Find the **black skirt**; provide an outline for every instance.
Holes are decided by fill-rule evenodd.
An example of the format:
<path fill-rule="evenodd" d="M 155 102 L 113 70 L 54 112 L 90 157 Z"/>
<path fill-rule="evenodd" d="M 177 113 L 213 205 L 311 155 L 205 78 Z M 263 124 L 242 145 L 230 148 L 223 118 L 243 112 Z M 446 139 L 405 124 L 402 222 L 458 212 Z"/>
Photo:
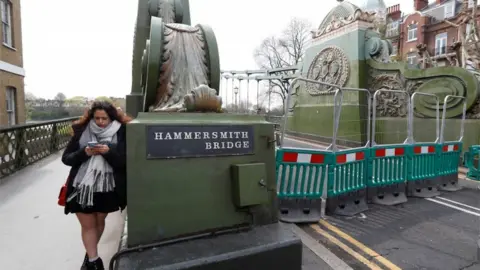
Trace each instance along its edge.
<path fill-rule="evenodd" d="M 120 210 L 120 207 L 117 193 L 113 191 L 112 192 L 102 193 L 94 193 L 93 200 L 93 206 L 84 208 L 79 204 L 77 202 L 75 198 L 69 202 L 67 202 L 66 207 L 68 208 L 68 212 L 73 213 L 85 213 L 89 214 L 94 213 L 111 213 Z"/>

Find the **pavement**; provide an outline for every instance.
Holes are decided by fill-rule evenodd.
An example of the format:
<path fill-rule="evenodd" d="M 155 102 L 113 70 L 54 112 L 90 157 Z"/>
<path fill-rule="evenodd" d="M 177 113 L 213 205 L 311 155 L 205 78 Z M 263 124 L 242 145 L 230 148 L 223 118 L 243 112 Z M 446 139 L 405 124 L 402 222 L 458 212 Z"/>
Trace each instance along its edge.
<path fill-rule="evenodd" d="M 323 145 L 315 142 L 290 136 L 285 136 L 283 144 L 284 147 L 296 148 L 315 149 L 327 149 L 325 148 L 329 146 L 327 144 Z"/>
<path fill-rule="evenodd" d="M 2 180 L 0 184 L 0 269 L 17 270 L 62 270 L 79 269 L 85 253 L 81 239 L 79 223 L 74 215 L 64 215 L 63 208 L 57 205 L 58 192 L 64 182 L 69 170 L 60 160 L 61 152 L 48 157 Z M 106 265 L 118 248 L 123 222 L 123 218 L 119 211 L 111 214 L 107 217 L 105 231 L 99 246 L 99 252 Z"/>

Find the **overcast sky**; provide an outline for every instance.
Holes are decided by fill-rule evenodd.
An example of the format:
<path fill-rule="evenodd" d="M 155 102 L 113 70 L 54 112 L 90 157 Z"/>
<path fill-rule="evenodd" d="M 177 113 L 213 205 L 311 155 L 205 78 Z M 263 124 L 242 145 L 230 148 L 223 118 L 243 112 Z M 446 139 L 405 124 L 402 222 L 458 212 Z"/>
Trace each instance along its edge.
<path fill-rule="evenodd" d="M 81 1 L 65 0 L 22 0 L 22 22 L 24 57 L 26 91 L 45 98 L 53 98 L 58 92 L 62 92 L 68 97 L 79 95 L 93 97 L 102 95 L 122 97 L 130 92 L 131 82 L 131 63 L 134 25 L 136 18 L 137 0 L 85 0 Z M 281 31 L 293 16 L 308 19 L 317 28 L 325 15 L 338 3 L 334 0 L 297 0 L 293 1 L 281 0 L 190 0 L 192 24 L 208 24 L 213 28 L 218 42 L 222 69 L 257 69 L 252 55 L 255 48 L 265 38 Z M 388 6 L 402 2 L 402 10 L 410 11 L 414 0 L 384 0 Z M 361 4 L 364 0 L 351 0 L 356 4 Z"/>

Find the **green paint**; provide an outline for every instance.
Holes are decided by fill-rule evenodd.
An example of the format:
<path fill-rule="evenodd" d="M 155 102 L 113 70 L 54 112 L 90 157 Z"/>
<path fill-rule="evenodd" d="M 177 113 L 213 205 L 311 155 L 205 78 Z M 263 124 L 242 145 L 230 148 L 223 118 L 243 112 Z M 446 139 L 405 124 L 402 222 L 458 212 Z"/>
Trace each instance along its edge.
<path fill-rule="evenodd" d="M 406 138 L 406 118 L 378 118 L 376 124 L 376 132 L 381 134 L 376 136 L 376 142 L 379 144 L 389 144 L 402 143 Z M 424 119 L 414 118 L 414 139 L 418 142 L 433 142 L 435 139 L 435 133 L 436 123 L 435 119 Z M 478 120 L 472 120 L 465 120 L 465 132 L 463 140 L 463 150 L 466 151 L 470 145 L 476 145 L 480 144 L 480 124 Z M 461 119 L 445 119 L 445 141 L 454 141 L 459 139 L 461 123 Z"/>
<path fill-rule="evenodd" d="M 436 94 L 440 99 L 440 103 L 442 106 L 446 95 L 453 95 L 466 97 L 467 101 L 467 109 L 471 108 L 477 100 L 479 93 L 479 83 L 474 74 L 463 68 L 451 66 L 447 67 L 439 67 L 423 69 L 408 69 L 405 63 L 382 63 L 372 60 L 368 60 L 368 65 L 372 68 L 384 72 L 390 72 L 399 71 L 404 78 L 408 81 L 415 82 L 425 82 L 415 91 Z M 429 97 L 420 97 L 416 103 L 415 109 L 427 117 L 435 117 L 435 109 L 434 100 Z M 458 116 L 462 114 L 463 104 L 460 99 L 451 99 L 447 104 L 447 110 L 446 117 L 450 118 Z"/>
<path fill-rule="evenodd" d="M 459 158 L 460 155 L 461 157 L 461 153 L 464 143 L 460 142 L 459 143 L 455 143 L 454 145 L 458 145 L 459 150 L 458 151 L 446 152 L 442 152 L 442 146 L 437 146 L 437 151 L 441 153 L 437 159 L 438 161 L 438 176 L 456 175 L 458 174 Z"/>
<path fill-rule="evenodd" d="M 231 166 L 233 184 L 232 182 L 233 196 L 233 200 L 236 207 L 244 207 L 265 204 L 269 203 L 268 191 L 266 185 L 266 169 L 264 163 L 254 163 L 252 164 L 235 164 Z"/>
<path fill-rule="evenodd" d="M 436 153 L 430 153 L 418 154 L 414 153 L 414 147 L 409 146 L 409 156 L 410 156 L 408 177 L 407 180 L 410 181 L 415 181 L 435 178 L 438 174 L 438 161 L 440 157 L 439 149 L 436 149 Z M 436 148 L 438 148 L 438 145 L 434 143 L 416 143 L 415 147 L 422 146 L 430 146 Z M 457 156 L 458 159 L 458 153 Z"/>
<path fill-rule="evenodd" d="M 149 35 L 150 20 L 150 16 L 148 12 L 149 6 L 149 0 L 138 0 L 137 17 L 135 28 L 133 49 L 132 66 L 132 84 L 131 93 L 141 93 L 140 81 L 141 75 L 141 59 L 143 52 L 145 48 L 145 42 Z"/>
<path fill-rule="evenodd" d="M 278 149 L 276 155 L 276 168 L 277 174 L 281 176 L 278 180 L 278 198 L 297 198 L 301 199 L 305 198 L 314 199 L 319 199 L 322 195 L 322 190 L 326 181 L 329 179 L 329 173 L 327 164 L 331 164 L 333 161 L 333 154 L 330 152 L 315 150 L 311 150 L 295 149 L 295 152 L 301 154 L 321 154 L 323 157 L 323 164 L 300 163 L 292 162 L 283 162 L 283 154 L 290 151 L 283 149 Z M 309 174 L 305 173 L 309 170 Z"/>
<path fill-rule="evenodd" d="M 312 96 L 304 89 L 304 85 L 301 85 L 297 98 L 297 105 L 294 110 L 293 116 L 289 118 L 287 129 L 294 132 L 303 133 L 324 137 L 332 137 L 333 133 L 333 94 L 326 94 L 318 96 Z M 306 74 L 313 60 L 320 51 L 328 46 L 335 46 L 340 48 L 345 54 L 349 60 L 349 77 L 346 83 L 345 87 L 352 88 L 366 88 L 368 81 L 368 71 L 365 59 L 365 44 L 364 40 L 368 30 L 359 29 L 326 41 L 320 44 L 316 44 L 307 49 L 303 63 L 302 73 Z M 343 92 L 343 103 L 339 128 L 338 133 L 340 139 L 358 142 L 367 142 L 367 122 L 363 120 L 367 119 L 366 93 L 356 92 Z M 352 46 L 353 43 L 358 44 L 358 46 Z"/>
<path fill-rule="evenodd" d="M 287 129 L 291 131 L 325 137 L 332 138 L 333 130 L 333 106 L 326 106 L 318 105 L 316 106 L 304 106 L 296 108 L 293 116 L 289 117 L 287 124 Z M 339 134 L 338 138 L 351 141 L 360 142 L 362 139 L 361 135 L 362 131 L 362 126 L 358 114 L 359 106 L 355 105 L 343 105 L 340 119 L 340 123 L 338 128 Z"/>
<path fill-rule="evenodd" d="M 146 113 L 158 99 L 158 89 L 168 89 L 163 84 L 176 77 L 171 77 L 163 64 L 168 60 L 165 54 L 165 24 L 173 20 L 177 23 L 190 24 L 189 0 L 147 0 L 139 2 L 139 9 L 134 47 L 133 80 L 132 93 L 127 96 L 127 112 L 137 118 L 127 125 L 128 246 L 147 244 L 163 240 L 236 226 L 245 225 L 259 226 L 277 222 L 275 168 L 274 124 L 265 121 L 263 116 L 221 114 L 217 113 L 187 113 L 171 112 Z M 250 155 L 240 155 L 212 157 L 159 159 L 146 159 L 146 125 L 160 126 L 169 124 L 193 126 L 219 125 L 251 125 L 254 129 L 254 153 Z M 217 42 L 212 29 L 205 25 L 197 25 L 203 35 L 206 65 L 208 69 L 207 79 L 209 86 L 219 92 L 220 76 L 220 66 Z M 165 12 L 158 12 L 163 3 L 174 7 L 174 18 L 165 18 L 159 17 Z M 185 58 L 194 53 L 203 53 L 196 51 L 189 52 L 188 41 L 175 57 Z M 183 74 L 181 70 L 173 70 L 174 73 Z M 185 97 L 177 95 L 180 100 Z"/>
<path fill-rule="evenodd" d="M 128 195 L 128 246 L 149 243 L 169 238 L 252 222 L 251 217 L 246 209 L 237 209 L 234 198 L 242 198 L 235 201 L 240 204 L 264 203 L 255 212 L 257 225 L 276 222 L 275 194 L 275 145 L 267 141 L 274 139 L 274 130 L 273 125 L 260 116 L 215 114 L 175 113 L 140 113 L 137 118 L 127 126 L 127 173 Z M 219 124 L 242 125 L 254 125 L 254 155 L 198 158 L 180 158 L 164 160 L 146 160 L 146 125 L 210 125 Z M 245 180 L 244 172 L 239 173 L 240 179 L 232 173 L 232 165 L 244 166 L 260 163 L 263 169 L 264 179 L 268 190 L 267 200 L 261 196 L 265 189 L 252 186 L 253 179 Z M 249 172 L 258 176 L 261 170 L 257 167 L 259 171 Z M 248 192 L 257 193 L 249 197 Z"/>
<path fill-rule="evenodd" d="M 334 153 L 334 161 L 333 163 L 331 176 L 328 181 L 328 197 L 333 197 L 365 189 L 367 186 L 368 176 L 370 175 L 368 166 L 370 158 L 368 149 L 351 149 L 347 150 L 341 150 Z M 355 153 L 359 153 L 360 152 L 364 154 L 363 158 L 364 159 L 345 163 L 338 163 L 339 156 Z"/>
<path fill-rule="evenodd" d="M 407 171 L 408 167 L 406 165 L 408 161 L 407 157 L 408 151 L 408 146 L 397 146 L 397 148 L 402 148 L 404 152 L 404 155 L 384 157 L 377 157 L 376 154 L 377 150 L 381 150 L 391 148 L 391 146 L 384 146 L 378 145 L 372 147 L 370 156 L 371 158 L 371 167 L 369 170 L 372 174 L 368 177 L 367 186 L 372 187 L 385 186 L 404 183 L 407 179 Z"/>

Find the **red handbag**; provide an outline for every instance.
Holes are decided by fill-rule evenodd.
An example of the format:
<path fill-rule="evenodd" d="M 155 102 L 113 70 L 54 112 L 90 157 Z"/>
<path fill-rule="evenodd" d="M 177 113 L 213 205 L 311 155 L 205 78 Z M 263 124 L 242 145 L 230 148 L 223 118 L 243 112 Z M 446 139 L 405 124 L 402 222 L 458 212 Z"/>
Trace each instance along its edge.
<path fill-rule="evenodd" d="M 61 187 L 60 192 L 58 198 L 58 205 L 63 206 L 67 205 L 66 204 L 67 189 L 68 177 L 67 180 L 63 186 Z"/>

